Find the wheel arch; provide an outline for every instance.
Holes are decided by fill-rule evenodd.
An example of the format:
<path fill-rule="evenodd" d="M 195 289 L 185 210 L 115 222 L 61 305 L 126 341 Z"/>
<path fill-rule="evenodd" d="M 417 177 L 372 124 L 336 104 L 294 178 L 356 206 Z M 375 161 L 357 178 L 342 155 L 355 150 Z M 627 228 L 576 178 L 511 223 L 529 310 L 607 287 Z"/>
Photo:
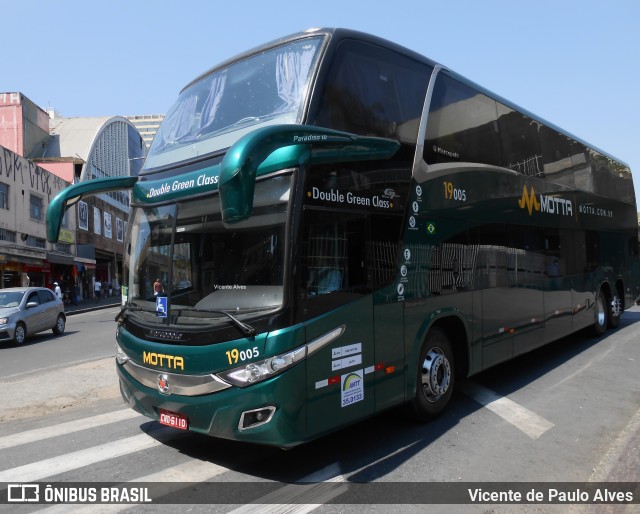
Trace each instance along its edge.
<path fill-rule="evenodd" d="M 620 301 L 621 301 L 622 305 L 621 307 L 623 312 L 626 308 L 625 295 L 624 281 L 622 277 L 618 277 L 616 280 L 615 285 L 615 290 Z"/>
<path fill-rule="evenodd" d="M 446 312 L 440 311 L 433 312 L 423 323 L 416 335 L 408 363 L 409 375 L 406 410 L 411 420 L 425 422 L 437 416 L 445 409 L 451 398 L 455 385 L 456 378 L 468 375 L 469 363 L 468 334 L 464 318 L 459 311 L 450 310 Z M 449 366 L 451 370 L 450 382 L 447 376 Z M 438 354 L 445 359 L 434 358 Z M 437 389 L 443 387 L 442 393 Z"/>
<path fill-rule="evenodd" d="M 433 328 L 439 328 L 448 336 L 454 354 L 455 374 L 459 377 L 466 377 L 469 372 L 470 354 L 469 335 L 468 328 L 462 313 L 456 310 L 449 311 L 439 311 L 431 315 L 423 324 L 421 328 L 418 332 L 415 344 L 416 351 L 412 352 L 417 360 L 422 345 Z"/>
<path fill-rule="evenodd" d="M 462 319 L 457 316 L 452 315 L 436 319 L 429 328 L 440 328 L 448 336 L 454 355 L 455 373 L 457 377 L 466 377 L 469 372 L 469 339 L 466 326 Z"/>
<path fill-rule="evenodd" d="M 612 296 L 612 290 L 609 281 L 605 280 L 600 285 L 597 291 L 596 290 L 596 295 L 601 291 L 603 292 L 608 303 L 611 300 Z"/>
<path fill-rule="evenodd" d="M 616 296 L 621 303 L 622 312 L 626 309 L 625 305 L 624 282 L 623 278 L 619 276 L 615 281 L 613 285 L 607 280 L 603 281 L 596 292 L 596 296 L 599 291 L 602 291 L 605 295 L 608 306 Z"/>

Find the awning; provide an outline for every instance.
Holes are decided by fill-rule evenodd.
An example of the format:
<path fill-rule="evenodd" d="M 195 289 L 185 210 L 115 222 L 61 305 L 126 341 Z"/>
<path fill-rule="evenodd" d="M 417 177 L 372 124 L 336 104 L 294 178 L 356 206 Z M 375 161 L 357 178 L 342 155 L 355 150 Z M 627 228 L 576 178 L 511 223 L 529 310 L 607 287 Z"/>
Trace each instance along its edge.
<path fill-rule="evenodd" d="M 95 269 L 97 265 L 93 264 L 87 264 L 76 262 L 75 265 L 77 269 L 77 271 L 81 273 L 86 271 L 87 270 Z"/>
<path fill-rule="evenodd" d="M 50 263 L 66 265 L 74 265 L 74 259 L 73 255 L 48 252 L 46 254 L 46 260 Z"/>
<path fill-rule="evenodd" d="M 78 271 L 79 272 L 83 272 L 87 270 L 96 268 L 96 264 L 94 259 L 86 259 L 76 256 L 74 263 Z"/>

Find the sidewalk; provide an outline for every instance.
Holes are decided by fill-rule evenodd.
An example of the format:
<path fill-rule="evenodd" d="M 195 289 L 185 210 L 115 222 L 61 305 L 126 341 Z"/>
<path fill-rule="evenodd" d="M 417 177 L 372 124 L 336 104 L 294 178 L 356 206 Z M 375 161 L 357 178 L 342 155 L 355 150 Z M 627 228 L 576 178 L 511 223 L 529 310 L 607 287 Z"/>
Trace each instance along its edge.
<path fill-rule="evenodd" d="M 80 313 L 118 306 L 121 304 L 121 296 L 113 296 L 111 297 L 102 298 L 96 303 L 95 299 L 82 299 L 76 304 L 71 304 L 65 305 L 65 312 L 68 316 Z"/>

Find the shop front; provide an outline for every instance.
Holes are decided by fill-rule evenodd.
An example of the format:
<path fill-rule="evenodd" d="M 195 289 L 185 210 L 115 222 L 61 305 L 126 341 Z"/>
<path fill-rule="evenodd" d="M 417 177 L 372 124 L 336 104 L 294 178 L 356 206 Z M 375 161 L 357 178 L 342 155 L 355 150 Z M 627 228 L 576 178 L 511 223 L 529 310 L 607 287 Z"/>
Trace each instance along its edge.
<path fill-rule="evenodd" d="M 89 259 L 80 257 L 76 257 L 74 261 L 74 268 L 76 288 L 76 301 L 92 298 L 92 286 L 95 275 L 96 265 L 95 259 Z"/>
<path fill-rule="evenodd" d="M 63 298 L 66 304 L 75 303 L 75 299 L 74 290 L 75 286 L 74 267 L 74 257 L 66 253 L 54 251 L 47 251 L 47 260 L 52 268 L 47 287 L 54 289 L 54 283 L 58 283 L 61 288 L 63 294 Z"/>
<path fill-rule="evenodd" d="M 29 257 L 10 254 L 0 254 L 0 288 L 38 286 L 48 286 L 51 271 L 51 267 L 49 263 L 42 259 L 36 259 Z"/>

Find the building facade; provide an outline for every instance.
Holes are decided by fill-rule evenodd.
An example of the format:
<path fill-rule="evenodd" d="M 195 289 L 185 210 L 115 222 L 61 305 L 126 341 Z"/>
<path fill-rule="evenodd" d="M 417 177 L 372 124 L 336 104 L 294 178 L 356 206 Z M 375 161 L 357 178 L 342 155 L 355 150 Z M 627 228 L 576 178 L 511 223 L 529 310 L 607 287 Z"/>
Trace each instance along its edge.
<path fill-rule="evenodd" d="M 148 150 L 159 127 L 165 116 L 162 114 L 153 114 L 149 115 L 136 115 L 126 116 L 126 119 L 136 127 L 140 133 L 145 143 L 147 150 Z"/>
<path fill-rule="evenodd" d="M 7 148 L 0 146 L 0 288 L 23 286 L 47 286 L 53 288 L 53 282 L 59 282 L 70 302 L 76 275 L 74 261 L 76 252 L 75 239 L 75 216 L 68 213 L 64 217 L 59 241 L 53 244 L 46 241 L 45 213 L 49 202 L 61 191 L 70 184 L 67 182 Z"/>
<path fill-rule="evenodd" d="M 35 160 L 42 166 L 65 176 L 72 171 L 75 183 L 106 177 L 137 175 L 146 154 L 146 148 L 139 132 L 124 117 L 68 118 L 55 116 L 51 121 L 51 137 L 40 158 Z M 121 192 L 103 194 L 80 201 L 73 207 L 77 221 L 76 239 L 77 263 L 80 293 L 85 299 L 92 296 L 96 279 L 102 283 L 106 293 L 119 291 L 124 249 L 124 238 L 129 212 L 129 195 Z M 74 161 L 68 156 L 76 156 Z"/>
<path fill-rule="evenodd" d="M 49 140 L 49 116 L 46 112 L 18 91 L 12 93 L 0 93 L 0 145 L 9 150 L 21 156 L 28 158 L 40 153 L 44 144 Z"/>
<path fill-rule="evenodd" d="M 0 93 L 0 288 L 27 284 L 53 287 L 53 282 L 60 282 L 70 301 L 93 297 L 96 278 L 104 285 L 105 292 L 118 293 L 124 248 L 124 239 L 129 211 L 129 196 L 121 193 L 105 194 L 84 199 L 66 212 L 59 241 L 53 245 L 46 241 L 45 213 L 50 200 L 69 184 L 104 177 L 137 175 L 146 154 L 146 146 L 138 130 L 124 117 L 79 118 L 63 118 L 53 110 L 44 111 L 21 93 Z"/>

